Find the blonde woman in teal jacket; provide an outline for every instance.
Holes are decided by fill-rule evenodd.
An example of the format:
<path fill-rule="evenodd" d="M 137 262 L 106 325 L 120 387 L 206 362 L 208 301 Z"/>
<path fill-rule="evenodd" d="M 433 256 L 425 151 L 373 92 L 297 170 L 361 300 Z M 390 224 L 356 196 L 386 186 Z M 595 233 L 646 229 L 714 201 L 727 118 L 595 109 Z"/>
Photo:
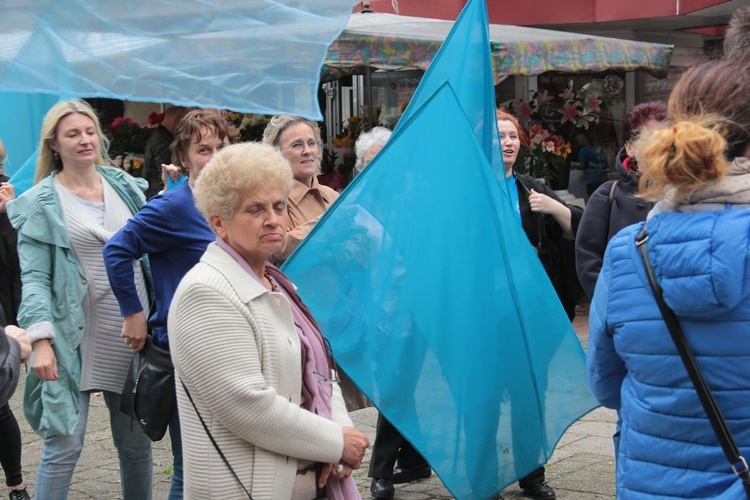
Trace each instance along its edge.
<path fill-rule="evenodd" d="M 111 416 L 113 439 L 119 455 L 123 499 L 151 499 L 152 470 L 151 442 L 138 425 L 132 425 L 128 416 L 119 411 L 120 395 L 132 354 L 128 339 L 120 339 L 122 319 L 104 270 L 101 249 L 106 242 L 144 203 L 144 187 L 122 170 L 104 167 L 106 146 L 96 114 L 84 101 L 59 102 L 48 113 L 43 124 L 34 187 L 7 205 L 9 218 L 18 232 L 18 252 L 21 265 L 22 299 L 18 318 L 33 342 L 32 368 L 27 379 L 24 397 L 24 410 L 30 426 L 46 440 L 35 484 L 35 497 L 53 500 L 67 498 L 74 468 L 83 446 L 90 394 L 102 391 Z M 139 282 L 139 297 L 148 306 L 147 267 L 138 262 L 135 266 Z"/>

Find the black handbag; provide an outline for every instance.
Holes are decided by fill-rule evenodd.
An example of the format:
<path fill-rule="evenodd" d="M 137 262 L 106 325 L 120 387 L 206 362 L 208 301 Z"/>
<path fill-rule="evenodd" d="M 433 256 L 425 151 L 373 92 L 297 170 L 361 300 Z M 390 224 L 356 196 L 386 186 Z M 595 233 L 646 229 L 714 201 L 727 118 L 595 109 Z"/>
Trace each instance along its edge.
<path fill-rule="evenodd" d="M 6 335 L 2 328 L 0 328 L 0 407 L 5 405 L 15 391 L 18 382 L 20 370 L 20 349 L 16 343 L 14 346 L 12 341 Z"/>
<path fill-rule="evenodd" d="M 134 353 L 122 393 L 120 410 L 139 423 L 148 437 L 153 441 L 160 441 L 165 434 L 176 405 L 176 395 L 174 369 L 169 351 L 157 347 L 149 336 L 142 351 Z"/>
<path fill-rule="evenodd" d="M 636 243 L 643 261 L 653 294 L 673 341 L 699 397 L 701 403 L 734 474 L 738 476 L 742 481 L 746 495 L 750 500 L 750 473 L 746 460 L 740 453 L 739 449 L 713 396 L 702 374 L 700 368 L 674 312 L 665 302 L 663 296 L 663 291 L 656 281 L 654 273 L 649 261 L 646 245 L 648 238 L 645 225 L 636 238 Z"/>

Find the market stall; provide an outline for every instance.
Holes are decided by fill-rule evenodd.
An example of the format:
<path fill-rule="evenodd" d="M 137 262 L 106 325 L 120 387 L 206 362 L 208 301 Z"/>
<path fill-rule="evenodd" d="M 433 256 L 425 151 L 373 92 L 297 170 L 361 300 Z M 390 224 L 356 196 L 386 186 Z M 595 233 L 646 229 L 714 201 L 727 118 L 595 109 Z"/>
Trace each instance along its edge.
<path fill-rule="evenodd" d="M 490 24 L 491 48 L 496 84 L 510 75 L 534 76 L 550 71 L 569 73 L 644 70 L 660 78 L 666 76 L 674 46 L 524 27 Z M 322 81 L 329 81 L 345 75 L 365 72 L 367 68 L 387 70 L 402 68 L 415 68 L 426 70 L 453 25 L 452 21 L 376 13 L 358 13 L 352 15 L 346 27 L 330 46 L 322 71 Z"/>

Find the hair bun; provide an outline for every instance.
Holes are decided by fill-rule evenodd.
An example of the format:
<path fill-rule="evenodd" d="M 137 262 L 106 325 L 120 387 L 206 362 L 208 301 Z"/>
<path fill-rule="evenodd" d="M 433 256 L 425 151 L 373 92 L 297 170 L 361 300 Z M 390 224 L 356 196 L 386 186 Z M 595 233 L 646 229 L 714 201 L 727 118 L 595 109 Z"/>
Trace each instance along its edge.
<path fill-rule="evenodd" d="M 725 175 L 728 169 L 728 164 L 724 155 L 727 145 L 726 139 L 718 127 L 690 121 L 680 121 L 671 126 L 673 137 L 673 160 L 667 163 L 665 173 L 670 183 L 679 186 L 694 187 L 703 182 L 719 179 Z"/>
<path fill-rule="evenodd" d="M 646 199 L 660 199 L 666 184 L 676 188 L 678 194 L 687 194 L 704 182 L 717 180 L 725 176 L 729 168 L 725 155 L 727 143 L 720 125 L 714 120 L 705 119 L 698 121 L 683 120 L 675 122 L 670 126 L 647 132 L 638 142 L 636 155 L 640 165 L 645 165 L 644 173 L 641 179 L 641 193 Z"/>

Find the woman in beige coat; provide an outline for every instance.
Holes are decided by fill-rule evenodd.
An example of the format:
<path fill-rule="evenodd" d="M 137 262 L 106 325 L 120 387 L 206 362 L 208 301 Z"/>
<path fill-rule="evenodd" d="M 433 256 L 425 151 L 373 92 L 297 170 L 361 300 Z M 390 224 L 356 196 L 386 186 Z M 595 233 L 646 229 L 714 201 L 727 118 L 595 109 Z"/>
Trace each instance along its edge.
<path fill-rule="evenodd" d="M 174 297 L 169 316 L 170 346 L 176 372 L 179 410 L 182 422 L 186 498 L 244 498 L 243 486 L 256 499 L 312 499 L 320 496 L 340 500 L 360 497 L 350 472 L 358 468 L 369 442 L 365 435 L 353 428 L 341 395 L 325 339 L 288 279 L 266 259 L 283 246 L 286 235 L 287 200 L 292 181 L 290 165 L 276 148 L 263 144 L 247 143 L 226 147 L 211 160 L 194 186 L 195 202 L 217 236 L 200 261 L 183 279 Z M 240 480 L 235 479 L 210 439 L 200 417 Z"/>

